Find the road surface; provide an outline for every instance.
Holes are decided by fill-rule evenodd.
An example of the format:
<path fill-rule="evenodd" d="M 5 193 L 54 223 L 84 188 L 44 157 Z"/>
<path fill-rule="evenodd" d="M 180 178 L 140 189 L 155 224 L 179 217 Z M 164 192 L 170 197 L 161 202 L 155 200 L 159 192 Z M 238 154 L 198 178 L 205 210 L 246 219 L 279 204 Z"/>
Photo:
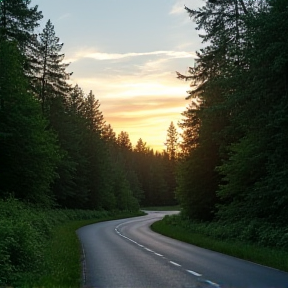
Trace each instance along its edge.
<path fill-rule="evenodd" d="M 211 288 L 219 287 L 226 288 L 288 288 L 288 273 L 277 270 L 204 249 L 157 234 L 150 230 L 150 225 L 164 216 L 174 212 L 150 212 L 145 216 L 98 223 L 80 228 L 77 232 L 82 244 L 83 252 L 82 262 L 83 266 L 83 287 L 112 288 L 167 288 L 171 287 Z"/>

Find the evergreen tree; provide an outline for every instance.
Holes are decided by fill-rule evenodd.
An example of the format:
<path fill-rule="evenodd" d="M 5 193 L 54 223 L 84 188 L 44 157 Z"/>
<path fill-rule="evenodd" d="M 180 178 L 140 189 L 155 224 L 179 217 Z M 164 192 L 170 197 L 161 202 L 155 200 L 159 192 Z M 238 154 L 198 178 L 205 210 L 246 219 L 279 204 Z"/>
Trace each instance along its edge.
<path fill-rule="evenodd" d="M 80 117 L 84 116 L 84 108 L 85 104 L 84 93 L 82 89 L 76 84 L 72 89 L 68 97 L 67 103 L 69 108 L 68 109 L 72 114 L 77 115 Z"/>
<path fill-rule="evenodd" d="M 117 141 L 116 134 L 113 130 L 113 129 L 110 124 L 106 124 L 103 126 L 102 133 L 102 138 L 108 143 L 115 144 Z"/>
<path fill-rule="evenodd" d="M 190 76 L 184 76 L 177 72 L 178 79 L 192 80 L 191 89 L 187 98 L 197 102 L 196 109 L 191 110 L 192 121 L 189 125 L 191 130 L 195 128 L 198 139 L 197 147 L 193 146 L 185 153 L 189 155 L 180 165 L 178 173 L 178 181 L 177 198 L 183 206 L 185 211 L 190 217 L 202 220 L 210 220 L 215 216 L 217 201 L 216 192 L 221 181 L 221 177 L 216 170 L 217 166 L 221 164 L 222 159 L 227 157 L 226 145 L 239 136 L 239 130 L 233 130 L 231 134 L 226 133 L 232 113 L 223 103 L 235 92 L 235 88 L 232 76 L 238 74 L 247 67 L 243 53 L 250 44 L 245 37 L 247 28 L 243 19 L 249 12 L 250 6 L 246 7 L 241 0 L 229 1 L 220 1 L 206 2 L 206 5 L 198 10 L 191 10 L 186 7 L 187 12 L 195 20 L 198 25 L 197 29 L 202 29 L 206 32 L 202 37 L 204 42 L 209 44 L 197 53 L 198 58 L 195 66 L 189 69 Z M 236 80 L 242 84 L 241 79 Z"/>
<path fill-rule="evenodd" d="M 181 136 L 182 140 L 179 144 L 179 146 L 181 149 L 181 156 L 184 157 L 189 155 L 190 151 L 191 151 L 197 147 L 199 143 L 199 138 L 200 120 L 198 114 L 200 108 L 200 104 L 199 104 L 194 101 L 192 101 L 188 107 L 186 109 L 181 115 L 185 117 L 178 125 L 182 130 Z"/>
<path fill-rule="evenodd" d="M 119 147 L 123 149 L 123 148 L 128 150 L 131 151 L 132 149 L 132 144 L 130 140 L 129 135 L 127 132 L 123 131 L 121 131 L 118 135 L 117 139 L 117 143 Z"/>
<path fill-rule="evenodd" d="M 29 8 L 31 1 L 27 0 L 2 0 L 0 3 L 0 37 L 2 40 L 15 42 L 20 50 L 22 55 L 26 56 L 22 59 L 23 63 L 21 68 L 25 70 L 25 75 L 29 76 L 30 80 L 34 75 L 34 67 L 38 60 L 36 56 L 37 37 L 34 33 L 34 29 L 39 26 L 39 22 L 42 18 L 42 12 L 37 11 L 38 6 L 30 7 Z"/>
<path fill-rule="evenodd" d="M 79 111 L 75 105 L 68 107 L 62 103 L 61 98 L 56 98 L 52 100 L 50 108 L 50 124 L 57 133 L 61 150 L 62 159 L 57 168 L 57 172 L 59 176 L 53 183 L 52 188 L 54 196 L 57 202 L 61 207 L 72 208 L 86 208 L 90 191 L 88 178 L 89 170 L 88 166 L 89 162 L 86 152 L 85 139 L 88 132 L 85 121 L 77 111 Z M 71 97 L 75 97 L 75 92 L 71 92 Z"/>
<path fill-rule="evenodd" d="M 46 121 L 41 116 L 40 107 L 33 97 L 28 91 L 28 85 L 25 77 L 22 71 L 23 58 L 19 55 L 19 52 L 14 43 L 5 41 L 0 41 L 0 104 L 0 156 L 1 160 L 0 171 L 1 178 L 0 185 L 0 194 L 2 198 L 9 193 L 13 195 L 17 198 L 47 206 L 53 204 L 53 198 L 50 189 L 50 185 L 56 177 L 55 169 L 59 162 L 59 149 L 56 143 L 56 137 L 52 132 L 46 129 L 47 125 Z"/>
<path fill-rule="evenodd" d="M 66 81 L 72 73 L 67 73 L 66 70 L 69 64 L 66 64 L 62 62 L 64 58 L 64 54 L 60 54 L 61 50 L 63 46 L 63 43 L 59 43 L 59 38 L 55 36 L 54 26 L 52 24 L 49 19 L 42 33 L 39 36 L 38 59 L 39 63 L 36 72 L 36 83 L 33 83 L 38 91 L 38 96 L 42 106 L 42 112 L 44 113 L 47 108 L 48 110 L 50 105 L 49 100 L 58 97 L 65 101 L 71 89 L 70 88 Z"/>
<path fill-rule="evenodd" d="M 31 0 L 2 0 L 0 3 L 0 36 L 2 40 L 11 41 L 15 42 L 20 49 L 23 54 L 34 37 L 33 33 L 35 28 L 39 26 L 38 21 L 42 19 L 42 12 L 37 11 L 38 7 L 37 5 L 33 7 L 29 7 Z"/>
<path fill-rule="evenodd" d="M 125 210 L 136 211 L 140 208 L 138 202 L 134 196 L 132 190 L 130 189 L 130 185 L 126 177 L 125 178 L 125 173 L 120 167 L 116 165 L 115 168 L 113 175 L 114 176 L 113 187 L 113 191 L 115 196 L 116 202 L 116 208 L 120 210 Z"/>
<path fill-rule="evenodd" d="M 248 36 L 253 49 L 247 49 L 245 54 L 249 69 L 234 77 L 236 81 L 240 76 L 246 80 L 246 85 L 238 88 L 227 105 L 231 110 L 233 106 L 233 117 L 229 130 L 241 129 L 242 136 L 228 147 L 230 153 L 228 159 L 219 167 L 219 171 L 224 175 L 226 182 L 220 188 L 218 193 L 223 202 L 219 212 L 221 219 L 241 220 L 264 219 L 271 222 L 284 224 L 287 214 L 284 208 L 287 204 L 286 190 L 287 184 L 287 159 L 286 155 L 287 135 L 287 83 L 288 76 L 287 39 L 283 36 L 287 31 L 287 1 L 279 0 L 265 1 L 265 9 L 259 9 L 257 14 L 247 19 L 247 25 L 252 32 Z"/>
<path fill-rule="evenodd" d="M 84 104 L 84 117 L 86 118 L 88 127 L 90 131 L 96 132 L 100 135 L 101 135 L 105 124 L 104 118 L 102 113 L 99 108 L 100 108 L 100 105 L 99 100 L 96 100 L 94 95 L 91 90 L 90 92 L 86 98 Z"/>
<path fill-rule="evenodd" d="M 148 152 L 149 149 L 146 147 L 147 143 L 145 142 L 143 142 L 142 138 L 138 138 L 140 139 L 138 140 L 134 149 L 135 152 L 144 153 Z"/>
<path fill-rule="evenodd" d="M 167 151 L 168 154 L 170 159 L 173 161 L 177 158 L 178 140 L 178 133 L 175 126 L 174 125 L 172 121 L 167 131 L 166 143 L 165 143 Z"/>
<path fill-rule="evenodd" d="M 184 76 L 178 73 L 178 78 L 192 81 L 194 88 L 189 93 L 188 98 L 199 98 L 202 106 L 194 113 L 199 119 L 199 145 L 191 150 L 189 155 L 181 164 L 178 176 L 177 196 L 188 215 L 194 219 L 209 220 L 213 218 L 216 208 L 221 210 L 217 213 L 221 220 L 230 221 L 250 221 L 259 219 L 282 224 L 287 216 L 283 205 L 287 205 L 284 191 L 288 180 L 283 176 L 287 171 L 284 149 L 287 138 L 284 131 L 287 126 L 286 108 L 287 90 L 287 39 L 284 37 L 287 19 L 287 1 L 280 0 L 252 1 L 210 1 L 203 7 L 196 11 L 186 8 L 191 17 L 195 19 L 199 29 L 204 29 L 203 42 L 208 45 L 198 53 L 197 65 L 189 70 L 192 76 Z"/>

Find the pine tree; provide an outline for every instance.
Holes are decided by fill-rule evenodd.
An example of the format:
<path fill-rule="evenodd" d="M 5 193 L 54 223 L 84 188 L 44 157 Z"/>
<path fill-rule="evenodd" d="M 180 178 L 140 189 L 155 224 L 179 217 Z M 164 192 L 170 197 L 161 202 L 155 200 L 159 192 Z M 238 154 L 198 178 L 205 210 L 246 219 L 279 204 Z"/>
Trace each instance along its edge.
<path fill-rule="evenodd" d="M 28 91 L 28 84 L 22 70 L 23 59 L 19 54 L 18 48 L 13 43 L 0 40 L 0 104 L 0 156 L 1 160 L 0 171 L 1 178 L 0 185 L 0 197 L 9 196 L 6 194 L 11 194 L 19 199 L 47 206 L 53 204 L 53 196 L 50 190 L 50 186 L 57 175 L 55 171 L 60 160 L 59 153 L 59 148 L 56 143 L 56 138 L 55 134 L 48 130 L 46 121 L 42 118 L 39 105 L 34 98 Z"/>
<path fill-rule="evenodd" d="M 84 116 L 87 121 L 87 123 L 88 127 L 91 131 L 96 132 L 100 135 L 101 135 L 105 124 L 104 116 L 103 115 L 99 108 L 100 108 L 100 103 L 98 99 L 96 100 L 94 95 L 92 91 L 90 91 L 84 102 Z"/>
<path fill-rule="evenodd" d="M 106 124 L 103 126 L 102 133 L 102 137 L 106 143 L 107 142 L 109 144 L 116 144 L 117 141 L 116 134 L 113 130 L 113 129 L 110 124 Z"/>
<path fill-rule="evenodd" d="M 76 84 L 72 89 L 72 90 L 69 95 L 67 100 L 68 110 L 72 113 L 81 117 L 82 116 L 84 116 L 84 108 L 85 104 L 84 93 L 82 89 Z"/>
<path fill-rule="evenodd" d="M 178 140 L 178 133 L 175 126 L 174 125 L 172 121 L 167 131 L 167 135 L 165 145 L 166 145 L 166 149 L 169 156 L 169 159 L 173 161 L 177 158 Z"/>
<path fill-rule="evenodd" d="M 18 48 L 20 48 L 22 53 L 24 53 L 26 48 L 34 37 L 33 33 L 35 28 L 39 26 L 38 21 L 42 19 L 42 12 L 37 11 L 38 7 L 37 5 L 31 8 L 27 6 L 32 2 L 29 0 L 2 0 L 0 3 L 0 39 L 8 41 L 16 41 Z"/>
<path fill-rule="evenodd" d="M 200 120 L 198 115 L 200 107 L 200 104 L 196 103 L 197 102 L 192 101 L 188 107 L 186 109 L 181 115 L 185 117 L 178 125 L 182 130 L 181 136 L 182 140 L 179 144 L 179 146 L 181 150 L 181 156 L 184 157 L 189 155 L 190 151 L 191 151 L 197 147 L 199 143 L 199 138 Z"/>
<path fill-rule="evenodd" d="M 240 137 L 228 147 L 229 156 L 218 169 L 224 175 L 225 185 L 221 185 L 218 194 L 223 202 L 219 212 L 220 219 L 228 219 L 234 221 L 244 220 L 249 221 L 259 219 L 284 225 L 287 215 L 285 207 L 287 204 L 286 189 L 288 185 L 286 176 L 287 170 L 287 155 L 286 151 L 287 141 L 287 86 L 288 80 L 287 60 L 288 43 L 286 38 L 288 13 L 287 1 L 281 0 L 264 1 L 264 3 L 253 16 L 248 19 L 247 24 L 251 33 L 247 36 L 251 44 L 251 49 L 247 49 L 245 54 L 249 69 L 240 76 L 245 79 L 246 85 L 240 87 L 235 80 L 239 79 L 239 75 L 235 75 L 234 84 L 238 88 L 227 104 L 233 113 L 233 117 L 231 121 L 230 130 L 241 130 Z"/>
<path fill-rule="evenodd" d="M 134 149 L 135 152 L 143 153 L 147 153 L 149 149 L 149 147 L 148 149 L 146 145 L 148 144 L 145 142 L 143 142 L 142 138 L 138 138 L 140 139 L 138 140 Z"/>
<path fill-rule="evenodd" d="M 132 151 L 132 144 L 130 140 L 129 135 L 127 132 L 123 131 L 121 131 L 118 135 L 117 139 L 117 143 L 120 148 L 125 149 L 131 151 Z"/>
<path fill-rule="evenodd" d="M 64 54 L 60 54 L 61 50 L 63 46 L 63 43 L 59 43 L 59 38 L 55 36 L 54 27 L 49 19 L 45 27 L 40 35 L 39 34 L 38 60 L 39 61 L 36 73 L 37 73 L 35 86 L 38 91 L 38 96 L 42 106 L 42 112 L 44 113 L 46 109 L 49 109 L 49 100 L 59 97 L 65 102 L 71 89 L 70 88 L 66 81 L 72 73 L 67 73 L 66 70 L 69 64 L 66 64 L 62 62 L 64 58 Z"/>
<path fill-rule="evenodd" d="M 34 76 L 35 63 L 37 63 L 36 50 L 37 42 L 37 38 L 34 33 L 34 29 L 39 26 L 39 20 L 41 20 L 43 16 L 41 11 L 37 11 L 38 7 L 37 5 L 33 7 L 29 7 L 31 1 L 27 0 L 2 0 L 0 3 L 0 38 L 6 41 L 12 41 L 17 43 L 17 46 L 23 56 L 25 54 L 25 58 L 22 59 L 23 63 L 21 68 L 24 69 L 25 73 L 31 80 Z"/>

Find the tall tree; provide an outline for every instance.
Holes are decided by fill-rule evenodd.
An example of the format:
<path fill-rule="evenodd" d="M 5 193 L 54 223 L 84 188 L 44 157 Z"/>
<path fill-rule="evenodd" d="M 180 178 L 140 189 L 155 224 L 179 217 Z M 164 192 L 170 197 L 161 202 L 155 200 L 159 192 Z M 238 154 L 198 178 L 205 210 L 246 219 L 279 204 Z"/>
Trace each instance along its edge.
<path fill-rule="evenodd" d="M 22 70 L 24 67 L 25 74 L 31 78 L 34 76 L 34 66 L 37 61 L 36 54 L 37 38 L 35 34 L 34 29 L 39 26 L 39 22 L 42 18 L 42 12 L 37 11 L 39 6 L 30 7 L 31 1 L 27 0 L 2 0 L 0 3 L 0 39 L 8 41 L 14 41 L 17 45 L 20 50 L 22 55 L 26 55 L 23 59 Z"/>
<path fill-rule="evenodd" d="M 118 135 L 117 139 L 117 143 L 119 146 L 120 147 L 131 151 L 132 149 L 132 144 L 130 140 L 129 135 L 127 132 L 123 131 L 121 131 Z"/>
<path fill-rule="evenodd" d="M 149 149 L 148 149 L 146 145 L 148 144 L 141 139 L 143 138 L 139 138 L 139 140 L 138 140 L 134 149 L 135 152 L 144 153 L 148 152 Z"/>
<path fill-rule="evenodd" d="M 84 105 L 84 117 L 86 118 L 88 127 L 91 131 L 96 132 L 100 135 L 101 135 L 105 124 L 104 117 L 102 113 L 99 108 L 100 108 L 100 104 L 99 100 L 96 100 L 94 95 L 92 91 L 90 91 L 85 100 Z"/>
<path fill-rule="evenodd" d="M 85 104 L 84 94 L 83 90 L 76 84 L 72 89 L 68 97 L 68 110 L 72 113 L 76 115 L 83 116 L 84 112 L 84 102 Z"/>
<path fill-rule="evenodd" d="M 199 137 L 200 121 L 198 113 L 200 108 L 200 104 L 195 101 L 192 101 L 188 107 L 186 109 L 181 115 L 185 117 L 182 121 L 178 123 L 178 125 L 182 130 L 183 131 L 180 135 L 182 139 L 182 140 L 179 144 L 179 146 L 181 150 L 181 156 L 184 157 L 189 155 L 190 151 L 194 149 L 198 146 L 199 142 Z"/>
<path fill-rule="evenodd" d="M 173 161 L 177 158 L 178 140 L 178 133 L 175 126 L 173 122 L 171 122 L 167 131 L 167 135 L 165 145 L 166 145 L 166 149 L 170 159 Z"/>
<path fill-rule="evenodd" d="M 34 36 L 33 33 L 35 28 L 39 26 L 39 22 L 38 21 L 42 19 L 42 12 L 37 11 L 38 7 L 37 5 L 33 7 L 29 7 L 31 0 L 2 0 L 0 3 L 0 36 L 2 40 L 11 41 L 16 41 L 18 48 L 20 48 L 22 53 L 24 53 L 25 49 L 29 44 Z"/>
<path fill-rule="evenodd" d="M 53 200 L 52 194 L 49 187 L 57 175 L 55 169 L 59 162 L 59 149 L 56 143 L 56 138 L 55 134 L 46 129 L 47 125 L 46 121 L 42 118 L 38 103 L 28 91 L 28 84 L 22 70 L 23 59 L 19 54 L 19 52 L 14 43 L 0 40 L 0 104 L 0 156 L 1 160 L 0 171 L 1 178 L 0 185 L 0 194 L 3 198 L 6 192 L 12 194 L 17 198 L 47 206 L 52 204 Z"/>
<path fill-rule="evenodd" d="M 219 214 L 223 219 L 244 220 L 259 219 L 284 224 L 287 214 L 284 208 L 287 203 L 286 189 L 288 184 L 286 175 L 287 171 L 287 156 L 284 148 L 287 144 L 287 86 L 288 80 L 287 59 L 288 43 L 284 36 L 287 32 L 287 20 L 288 12 L 287 1 L 278 0 L 262 1 L 266 4 L 257 10 L 258 13 L 247 19 L 247 25 L 251 32 L 248 36 L 252 47 L 245 52 L 248 69 L 240 74 L 246 81 L 246 85 L 240 87 L 226 106 L 233 107 L 233 117 L 230 130 L 241 129 L 242 136 L 229 146 L 229 158 L 219 167 L 219 171 L 225 176 L 226 184 L 221 186 L 218 193 L 223 202 Z"/>
<path fill-rule="evenodd" d="M 39 100 L 41 101 L 42 109 L 43 113 L 49 106 L 48 100 L 58 97 L 62 98 L 64 102 L 67 98 L 70 91 L 70 87 L 66 81 L 72 73 L 67 73 L 66 70 L 69 64 L 63 64 L 64 54 L 60 54 L 63 44 L 59 42 L 59 38 L 55 36 L 54 26 L 52 24 L 50 20 L 48 20 L 45 27 L 42 32 L 39 36 L 38 58 L 39 62 L 37 70 L 37 80 L 35 84 L 38 89 Z"/>
<path fill-rule="evenodd" d="M 185 7 L 190 16 L 196 21 L 198 30 L 202 29 L 206 32 L 202 37 L 207 46 L 197 53 L 196 66 L 189 69 L 190 76 L 185 76 L 177 73 L 178 78 L 192 81 L 190 90 L 187 99 L 201 103 L 196 109 L 190 110 L 192 119 L 196 120 L 195 126 L 189 126 L 196 129 L 198 139 L 197 147 L 193 146 L 185 153 L 189 155 L 180 165 L 178 175 L 178 182 L 177 197 L 183 206 L 186 213 L 191 217 L 203 220 L 210 220 L 214 217 L 218 201 L 216 194 L 221 178 L 215 168 L 221 164 L 222 159 L 227 157 L 226 152 L 227 143 L 238 137 L 239 130 L 235 130 L 230 134 L 226 132 L 232 113 L 223 103 L 235 92 L 235 83 L 231 80 L 233 75 L 239 74 L 246 66 L 243 52 L 250 44 L 245 37 L 247 28 L 243 19 L 247 14 L 250 7 L 246 7 L 243 2 L 238 0 L 232 1 L 225 0 L 223 1 L 207 1 L 205 6 L 195 11 Z M 240 77 L 237 81 L 242 83 Z"/>
<path fill-rule="evenodd" d="M 113 129 L 110 124 L 106 124 L 103 126 L 102 133 L 102 137 L 107 143 L 111 143 L 113 144 L 117 142 L 116 134 L 113 130 Z"/>

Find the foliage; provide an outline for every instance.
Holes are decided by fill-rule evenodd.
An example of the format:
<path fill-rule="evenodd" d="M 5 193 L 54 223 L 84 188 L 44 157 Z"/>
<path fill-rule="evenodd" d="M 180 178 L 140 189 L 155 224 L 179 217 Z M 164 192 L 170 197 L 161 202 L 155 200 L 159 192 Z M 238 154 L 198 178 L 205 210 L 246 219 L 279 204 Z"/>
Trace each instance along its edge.
<path fill-rule="evenodd" d="M 186 214 L 193 219 L 204 220 L 220 220 L 224 222 L 239 222 L 252 223 L 256 222 L 271 223 L 286 227 L 287 207 L 287 154 L 284 149 L 287 145 L 287 102 L 288 56 L 287 36 L 287 1 L 281 0 L 253 1 L 228 1 L 207 1 L 203 7 L 197 10 L 185 9 L 205 34 L 201 36 L 206 47 L 197 52 L 196 66 L 189 69 L 190 75 L 186 76 L 177 73 L 178 79 L 191 80 L 192 88 L 187 97 L 197 104 L 183 113 L 184 119 L 181 125 L 184 130 L 183 154 L 178 172 L 178 181 L 177 196 Z"/>
<path fill-rule="evenodd" d="M 70 91 L 70 88 L 66 81 L 72 73 L 70 74 L 65 71 L 69 64 L 63 63 L 64 55 L 60 53 L 64 43 L 59 43 L 59 38 L 55 36 L 54 27 L 49 19 L 44 29 L 42 34 L 40 32 L 37 52 L 37 57 L 38 65 L 35 65 L 34 73 L 35 73 L 34 89 L 39 92 L 37 94 L 41 103 L 42 111 L 43 115 L 45 112 L 49 116 L 50 99 L 58 97 L 65 99 Z"/>
<path fill-rule="evenodd" d="M 223 253 L 264 265 L 287 271 L 288 271 L 288 264 L 287 257 L 288 253 L 287 240 L 288 234 L 283 232 L 283 228 L 271 226 L 269 223 L 261 223 L 256 221 L 252 223 L 238 222 L 225 224 L 213 222 L 209 223 L 192 221 L 182 216 L 173 215 L 171 216 L 166 216 L 163 220 L 153 223 L 151 227 L 153 231 L 160 233 L 169 237 L 208 249 Z"/>
<path fill-rule="evenodd" d="M 79 247 L 75 231 L 79 226 L 98 221 L 110 220 L 114 218 L 128 217 L 137 213 L 114 211 L 114 212 L 86 210 L 45 209 L 30 205 L 25 204 L 21 201 L 10 198 L 6 200 L 0 200 L 0 285 L 12 285 L 16 287 L 25 287 L 25 282 L 29 288 L 30 283 L 34 283 L 41 278 L 43 282 L 47 277 L 54 280 L 53 285 L 62 285 L 59 283 L 70 283 L 80 278 Z M 68 257 L 74 263 L 65 268 Z M 85 222 L 77 222 L 75 227 L 75 221 L 85 220 Z M 74 273 L 72 281 L 68 278 Z M 58 265 L 63 265 L 60 270 Z"/>
<path fill-rule="evenodd" d="M 170 158 L 173 162 L 177 157 L 178 141 L 178 133 L 175 126 L 173 122 L 171 122 L 167 131 L 167 135 L 165 144 L 166 146 L 167 153 L 169 156 L 169 160 Z"/>
<path fill-rule="evenodd" d="M 11 0 L 2 0 L 0 3 L 0 13 L 1 17 L 0 26 L 0 36 L 1 40 L 16 42 L 18 47 L 20 48 L 22 52 L 27 52 L 30 50 L 26 50 L 33 41 L 33 33 L 35 28 L 39 25 L 38 21 L 43 17 L 41 12 L 37 11 L 38 7 L 37 5 L 33 7 L 29 7 L 31 0 Z M 29 55 L 25 53 L 26 57 Z"/>
<path fill-rule="evenodd" d="M 0 41 L 0 52 L 1 56 L 0 61 L 1 66 L 0 75 L 0 129 L 1 133 L 0 138 L 0 156 L 1 160 L 0 173 L 1 177 L 0 186 L 0 197 L 4 197 L 8 193 L 13 193 L 17 198 L 47 205 L 51 202 L 50 184 L 56 178 L 55 168 L 60 159 L 55 134 L 47 128 L 46 130 L 47 123 L 41 116 L 40 108 L 32 95 L 27 92 L 28 88 L 27 82 L 23 74 L 21 65 L 22 59 L 13 43 Z"/>
<path fill-rule="evenodd" d="M 248 38 L 253 44 L 253 49 L 246 52 L 249 63 L 250 69 L 243 74 L 249 83 L 231 98 L 229 105 L 240 106 L 241 110 L 235 109 L 234 116 L 231 122 L 231 128 L 240 127 L 244 135 L 237 141 L 228 146 L 229 158 L 218 169 L 225 176 L 226 185 L 221 186 L 219 190 L 219 196 L 223 199 L 224 205 L 220 207 L 219 217 L 233 219 L 232 210 L 237 210 L 237 216 L 252 219 L 266 219 L 270 222 L 281 223 L 285 225 L 287 217 L 286 211 L 287 199 L 287 157 L 286 153 L 287 137 L 286 129 L 287 125 L 287 81 L 288 73 L 287 66 L 288 60 L 287 53 L 288 49 L 287 40 L 283 35 L 288 24 L 287 19 L 288 11 L 286 1 L 268 1 L 269 6 L 267 11 L 259 13 L 258 18 L 250 19 L 247 26 L 255 32 Z M 268 41 L 267 34 L 274 35 Z M 245 202 L 245 210 L 241 209 Z"/>

